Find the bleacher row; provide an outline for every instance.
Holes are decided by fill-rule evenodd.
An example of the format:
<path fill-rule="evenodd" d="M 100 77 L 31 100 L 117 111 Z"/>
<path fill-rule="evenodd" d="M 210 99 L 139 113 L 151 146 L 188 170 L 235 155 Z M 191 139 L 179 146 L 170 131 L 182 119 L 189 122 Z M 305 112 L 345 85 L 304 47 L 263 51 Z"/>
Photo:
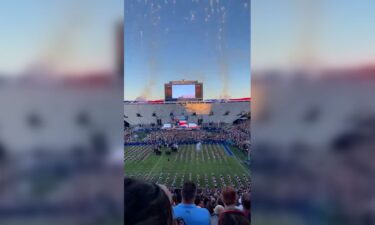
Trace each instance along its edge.
<path fill-rule="evenodd" d="M 190 102 L 188 103 L 171 103 L 165 104 L 125 103 L 124 108 L 124 120 L 131 125 L 148 124 L 157 124 L 157 119 L 161 120 L 161 124 L 170 123 L 172 116 L 187 116 L 189 122 L 198 123 L 198 119 L 202 119 L 202 123 L 232 123 L 250 111 L 250 102 Z"/>

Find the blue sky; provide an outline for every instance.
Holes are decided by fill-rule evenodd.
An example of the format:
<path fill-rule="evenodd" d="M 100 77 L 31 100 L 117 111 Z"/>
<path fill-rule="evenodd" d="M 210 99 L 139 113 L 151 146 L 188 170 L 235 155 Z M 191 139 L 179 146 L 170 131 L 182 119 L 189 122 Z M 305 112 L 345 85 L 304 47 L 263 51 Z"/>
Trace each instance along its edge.
<path fill-rule="evenodd" d="M 188 0 L 182 1 L 174 0 L 136 0 L 134 1 L 125 1 L 125 64 L 124 99 L 131 100 L 139 97 L 147 99 L 164 99 L 164 84 L 172 80 L 198 80 L 204 83 L 204 99 L 217 98 L 226 96 L 235 97 L 250 97 L 250 0 Z"/>
<path fill-rule="evenodd" d="M 300 55 L 306 53 L 314 60 L 313 64 L 317 67 L 339 67 L 354 66 L 375 63 L 375 31 L 374 27 L 375 21 L 375 1 L 371 0 L 348 1 L 336 0 L 282 0 L 263 0 L 259 1 L 252 1 L 252 66 L 254 70 L 273 69 L 290 69 L 300 62 Z M 304 41 L 309 42 L 304 47 L 300 47 Z M 307 40 L 302 38 L 305 34 L 310 36 Z"/>
<path fill-rule="evenodd" d="M 125 98 L 132 99 L 145 95 L 152 99 L 163 98 L 163 84 L 171 80 L 186 79 L 198 80 L 204 82 L 204 98 L 215 98 L 226 94 L 235 97 L 249 96 L 250 88 L 250 53 L 250 7 L 249 0 L 125 0 Z M 0 74 L 17 76 L 35 64 L 52 62 L 57 66 L 68 71 L 104 69 L 113 68 L 114 58 L 114 23 L 124 16 L 124 0 L 1 0 L 0 5 Z M 257 69 L 290 68 L 296 64 L 299 38 L 306 30 L 312 34 L 313 44 L 311 46 L 317 65 L 338 67 L 374 63 L 375 55 L 375 30 L 372 26 L 375 22 L 375 1 L 369 0 L 352 1 L 328 0 L 303 1 L 297 0 L 263 0 L 252 2 L 251 12 L 252 40 L 252 68 Z M 311 7 L 302 6 L 300 2 L 313 2 L 316 13 L 311 13 Z M 305 27 L 315 20 L 311 29 Z M 73 37 L 64 39 L 64 33 Z M 62 48 L 61 41 L 67 42 Z"/>
<path fill-rule="evenodd" d="M 53 64 L 61 70 L 66 71 L 105 70 L 112 68 L 114 59 L 114 27 L 115 23 L 123 19 L 123 0 L 113 0 L 109 1 L 97 0 L 1 0 L 0 3 L 0 74 L 17 76 L 37 64 Z"/>

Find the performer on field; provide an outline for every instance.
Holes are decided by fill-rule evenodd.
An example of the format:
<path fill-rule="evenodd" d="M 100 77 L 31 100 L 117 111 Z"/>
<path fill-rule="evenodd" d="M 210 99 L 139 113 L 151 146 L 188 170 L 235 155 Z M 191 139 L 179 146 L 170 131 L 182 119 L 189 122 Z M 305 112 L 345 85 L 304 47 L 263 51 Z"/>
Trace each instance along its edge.
<path fill-rule="evenodd" d="M 201 150 L 201 142 L 198 142 L 196 145 L 196 152 L 200 152 Z"/>

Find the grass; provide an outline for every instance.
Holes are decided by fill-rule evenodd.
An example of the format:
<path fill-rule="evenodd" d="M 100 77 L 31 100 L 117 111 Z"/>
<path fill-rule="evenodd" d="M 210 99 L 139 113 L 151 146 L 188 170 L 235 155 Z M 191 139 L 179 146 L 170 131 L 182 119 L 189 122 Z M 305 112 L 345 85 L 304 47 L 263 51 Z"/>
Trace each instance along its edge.
<path fill-rule="evenodd" d="M 148 180 L 173 187 L 180 187 L 184 181 L 191 180 L 197 183 L 201 187 L 215 187 L 215 179 L 218 188 L 229 185 L 236 187 L 247 186 L 247 183 L 250 179 L 250 173 L 238 160 L 245 157 L 239 157 L 241 153 L 238 149 L 230 148 L 239 152 L 234 152 L 236 157 L 227 155 L 222 145 L 216 144 L 202 144 L 202 150 L 197 152 L 194 145 L 180 145 L 177 153 L 173 153 L 169 156 L 164 154 L 164 149 L 162 149 L 163 153 L 161 156 L 157 156 L 153 153 L 152 146 L 129 146 L 125 147 L 125 175 Z"/>

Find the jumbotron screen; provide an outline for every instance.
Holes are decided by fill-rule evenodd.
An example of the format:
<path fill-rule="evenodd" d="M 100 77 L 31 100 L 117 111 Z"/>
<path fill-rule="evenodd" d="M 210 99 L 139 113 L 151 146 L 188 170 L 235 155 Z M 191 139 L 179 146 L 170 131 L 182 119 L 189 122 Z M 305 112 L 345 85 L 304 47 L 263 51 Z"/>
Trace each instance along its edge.
<path fill-rule="evenodd" d="M 175 99 L 192 99 L 196 98 L 196 95 L 195 84 L 181 84 L 177 85 L 172 85 L 172 98 Z"/>
<path fill-rule="evenodd" d="M 169 83 L 165 83 L 165 101 L 187 101 L 202 100 L 203 98 L 203 84 L 198 82 L 199 81 L 188 81 L 183 80 L 179 81 L 170 81 Z"/>

